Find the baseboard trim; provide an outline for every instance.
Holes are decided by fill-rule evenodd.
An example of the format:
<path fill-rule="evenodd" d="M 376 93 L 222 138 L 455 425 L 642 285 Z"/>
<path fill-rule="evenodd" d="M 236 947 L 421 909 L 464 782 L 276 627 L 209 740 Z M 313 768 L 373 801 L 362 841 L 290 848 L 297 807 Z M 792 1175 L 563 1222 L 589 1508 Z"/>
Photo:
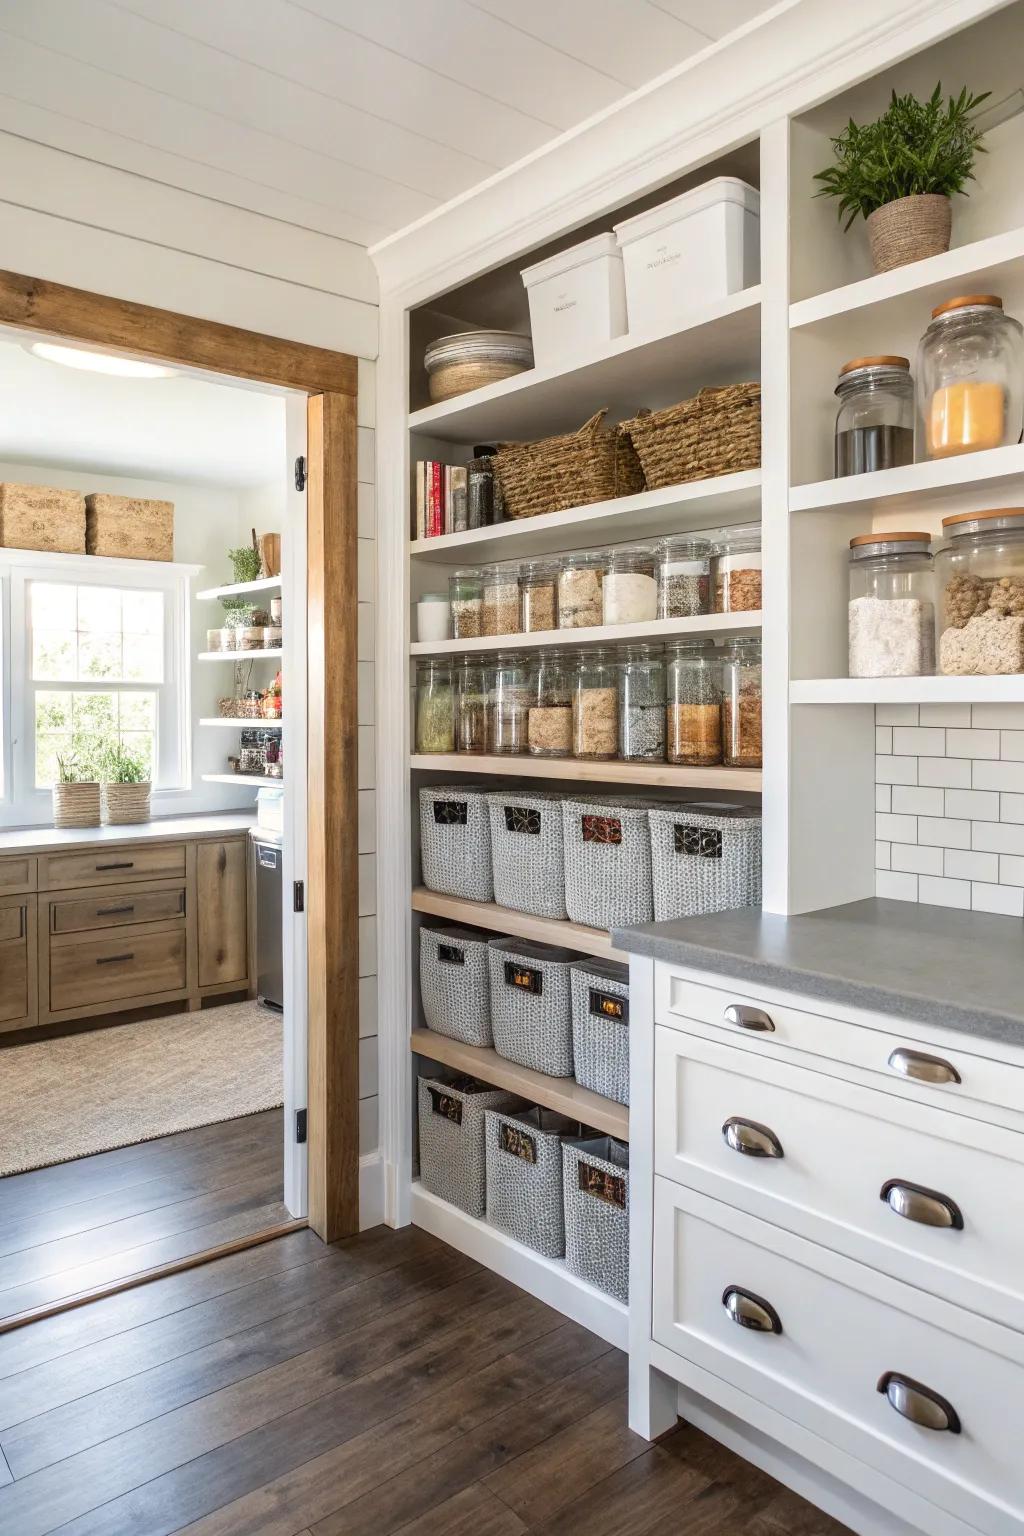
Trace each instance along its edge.
<path fill-rule="evenodd" d="M 364 1155 L 359 1159 L 359 1226 L 361 1231 L 383 1224 L 385 1217 L 384 1182 L 384 1168 L 380 1150 Z"/>

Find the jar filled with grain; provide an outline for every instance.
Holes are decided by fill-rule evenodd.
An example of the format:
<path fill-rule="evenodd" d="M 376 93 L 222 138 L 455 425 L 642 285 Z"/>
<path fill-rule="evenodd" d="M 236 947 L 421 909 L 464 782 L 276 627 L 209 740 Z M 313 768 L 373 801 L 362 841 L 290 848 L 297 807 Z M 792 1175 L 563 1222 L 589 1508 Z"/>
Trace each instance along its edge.
<path fill-rule="evenodd" d="M 619 665 L 615 650 L 598 648 L 580 654 L 576 669 L 573 709 L 573 756 L 580 759 L 597 760 L 612 760 L 618 755 L 618 697 Z"/>
<path fill-rule="evenodd" d="M 750 527 L 723 531 L 713 548 L 714 574 L 714 612 L 760 611 L 762 604 L 762 565 L 760 528 Z"/>
<path fill-rule="evenodd" d="M 525 654 L 516 652 L 499 652 L 495 659 L 490 679 L 488 719 L 488 753 L 496 755 L 521 755 L 527 753 L 527 732 L 530 691 L 529 659 Z"/>
<path fill-rule="evenodd" d="M 573 691 L 576 653 L 559 650 L 551 650 L 538 655 L 531 668 L 529 682 L 529 700 L 527 720 L 527 745 L 530 756 L 553 758 L 569 757 L 572 750 Z"/>
<path fill-rule="evenodd" d="M 933 563 L 928 532 L 871 532 L 851 539 L 849 560 L 848 649 L 850 677 L 929 676 L 934 670 L 935 629 Z"/>
<path fill-rule="evenodd" d="M 565 555 L 562 560 L 558 583 L 558 628 L 565 629 L 600 626 L 603 621 L 602 589 L 607 558 L 603 552 L 581 553 Z"/>
<path fill-rule="evenodd" d="M 479 638 L 482 632 L 483 574 L 479 569 L 465 568 L 454 571 L 449 578 L 450 626 L 452 639 L 460 640 Z"/>
<path fill-rule="evenodd" d="M 666 756 L 670 763 L 688 766 L 712 766 L 722 762 L 721 706 L 722 702 L 722 670 L 720 654 L 710 639 L 677 641 L 667 648 L 666 699 Z"/>
<path fill-rule="evenodd" d="M 680 536 L 664 539 L 657 547 L 658 617 L 662 619 L 699 616 L 709 613 L 711 593 L 710 569 L 711 543 L 704 539 Z"/>
<path fill-rule="evenodd" d="M 938 652 L 940 673 L 947 675 L 1011 674 L 1024 672 L 1024 507 L 959 513 L 943 519 L 943 531 L 949 542 L 939 551 L 935 561 L 939 590 Z"/>
<path fill-rule="evenodd" d="M 760 768 L 762 764 L 762 677 L 760 640 L 753 637 L 740 637 L 731 641 L 725 650 L 722 710 L 722 761 L 725 766 Z"/>
<path fill-rule="evenodd" d="M 974 294 L 952 298 L 933 309 L 931 322 L 922 336 L 915 369 L 918 406 L 916 452 L 917 459 L 936 459 L 1018 443 L 1024 426 L 1024 329 L 1017 320 L 1005 314 L 999 296 Z"/>
<path fill-rule="evenodd" d="M 619 756 L 627 761 L 663 761 L 665 756 L 665 661 L 663 647 L 651 644 L 638 644 L 622 647 L 620 651 L 619 706 Z"/>
<path fill-rule="evenodd" d="M 553 630 L 558 627 L 557 592 L 560 564 L 558 560 L 544 559 L 524 562 L 520 569 L 519 579 L 521 612 L 520 627 L 523 633 L 530 633 Z"/>
<path fill-rule="evenodd" d="M 489 668 L 476 657 L 467 656 L 460 659 L 455 672 L 456 744 L 456 752 L 482 756 L 487 750 L 489 691 Z"/>
<path fill-rule="evenodd" d="M 417 667 L 416 686 L 416 752 L 422 754 L 451 753 L 455 748 L 455 695 L 452 665 L 447 659 L 431 658 L 420 662 Z"/>
<path fill-rule="evenodd" d="M 608 553 L 603 583 L 603 624 L 608 625 L 632 624 L 653 621 L 657 614 L 657 585 L 654 554 L 651 549 L 641 546 L 612 548 Z"/>
<path fill-rule="evenodd" d="M 484 569 L 481 618 L 481 633 L 486 636 L 497 636 L 517 633 L 519 629 L 520 605 L 518 567 L 514 565 L 494 565 Z"/>

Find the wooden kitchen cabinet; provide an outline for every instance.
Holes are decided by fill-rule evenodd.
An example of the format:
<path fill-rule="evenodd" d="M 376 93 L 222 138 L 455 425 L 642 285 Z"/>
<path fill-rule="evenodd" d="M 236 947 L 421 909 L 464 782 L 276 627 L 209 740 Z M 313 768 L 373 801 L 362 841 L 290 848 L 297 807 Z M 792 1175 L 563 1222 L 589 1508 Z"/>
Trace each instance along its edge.
<path fill-rule="evenodd" d="M 198 925 L 198 977 L 200 987 L 246 981 L 248 972 L 247 863 L 251 846 L 245 838 L 198 844 L 196 877 Z"/>
<path fill-rule="evenodd" d="M 33 893 L 14 896 L 0 896 L 0 1032 L 28 1027 L 36 1021 L 36 897 Z"/>

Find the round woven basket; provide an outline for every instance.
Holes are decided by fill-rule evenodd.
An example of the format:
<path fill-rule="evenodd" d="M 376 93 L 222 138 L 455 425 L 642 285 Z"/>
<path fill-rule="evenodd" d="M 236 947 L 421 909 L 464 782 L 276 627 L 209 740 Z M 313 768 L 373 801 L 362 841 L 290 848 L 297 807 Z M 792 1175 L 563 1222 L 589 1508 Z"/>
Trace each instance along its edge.
<path fill-rule="evenodd" d="M 150 820 L 150 805 L 151 785 L 147 783 L 111 783 L 103 785 L 103 798 L 105 819 L 108 824 L 130 824 L 146 822 Z"/>
<path fill-rule="evenodd" d="M 100 786 L 98 782 L 81 783 L 56 783 L 52 787 L 54 825 L 58 828 L 85 827 L 100 826 Z"/>
<path fill-rule="evenodd" d="M 947 251 L 950 245 L 952 204 L 949 197 L 937 194 L 920 194 L 897 199 L 876 210 L 866 220 L 873 265 L 877 274 Z"/>

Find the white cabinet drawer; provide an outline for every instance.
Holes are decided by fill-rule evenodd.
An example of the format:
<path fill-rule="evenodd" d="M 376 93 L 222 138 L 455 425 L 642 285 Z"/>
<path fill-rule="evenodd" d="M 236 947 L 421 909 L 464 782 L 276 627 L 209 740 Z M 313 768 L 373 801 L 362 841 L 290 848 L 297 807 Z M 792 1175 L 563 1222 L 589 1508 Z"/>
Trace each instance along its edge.
<path fill-rule="evenodd" d="M 915 1023 L 906 1024 L 869 1014 L 854 1022 L 813 1011 L 803 999 L 705 983 L 662 962 L 655 966 L 655 1022 L 716 1039 L 728 1038 L 749 1051 L 771 1057 L 804 1058 L 804 1065 L 878 1086 L 912 1102 L 940 1104 L 946 1108 L 1024 1129 L 1024 1047 L 1005 1047 Z"/>
<path fill-rule="evenodd" d="M 1024 1458 L 1021 1454 L 1024 1338 L 879 1276 L 875 1272 L 691 1190 L 655 1178 L 653 1332 L 656 1341 L 991 1536 L 1024 1529 Z M 898 1395 L 901 1382 L 904 1378 L 912 1412 L 929 1411 L 938 1425 L 951 1407 L 960 1432 L 925 1427 L 899 1414 L 883 1387 Z M 780 1333 L 736 1324 L 725 1303 L 765 1324 L 776 1317 Z"/>
<path fill-rule="evenodd" d="M 925 1105 L 911 1105 L 891 1095 L 783 1061 L 767 1059 L 725 1044 L 657 1027 L 655 1049 L 655 1168 L 659 1174 L 695 1187 L 932 1293 L 1024 1331 L 1024 1224 L 1018 1218 L 1024 1181 L 1024 1136 Z"/>

